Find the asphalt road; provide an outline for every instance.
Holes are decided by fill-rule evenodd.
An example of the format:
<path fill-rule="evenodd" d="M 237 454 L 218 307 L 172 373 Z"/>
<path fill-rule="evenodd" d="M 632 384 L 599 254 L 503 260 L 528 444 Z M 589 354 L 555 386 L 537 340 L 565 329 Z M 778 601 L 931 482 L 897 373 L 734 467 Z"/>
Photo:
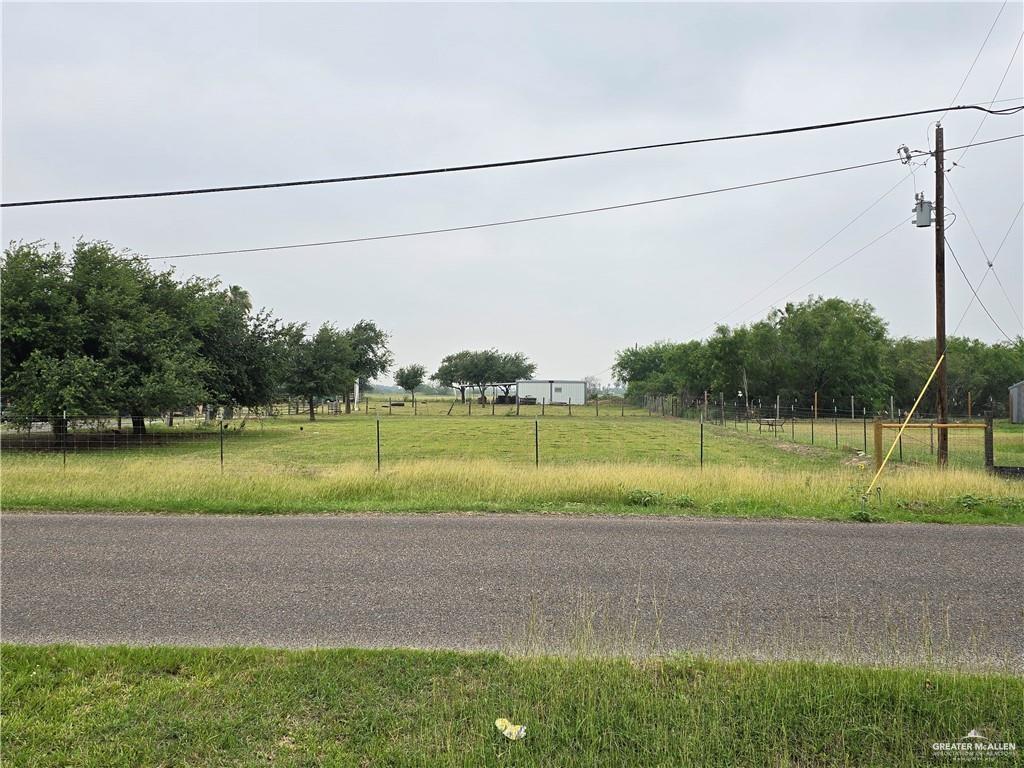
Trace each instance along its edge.
<path fill-rule="evenodd" d="M 697 650 L 770 656 L 844 657 L 880 661 L 934 656 L 1020 667 L 1024 653 L 1024 528 L 651 518 L 479 515 L 233 517 L 7 514 L 0 520 L 0 636 L 6 642 L 309 646 L 393 646 L 516 649 Z"/>

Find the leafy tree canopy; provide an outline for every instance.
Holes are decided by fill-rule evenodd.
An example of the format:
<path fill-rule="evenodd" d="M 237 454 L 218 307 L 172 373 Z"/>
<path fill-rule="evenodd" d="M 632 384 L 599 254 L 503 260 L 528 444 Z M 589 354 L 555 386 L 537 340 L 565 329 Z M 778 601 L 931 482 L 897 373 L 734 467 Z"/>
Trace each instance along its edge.
<path fill-rule="evenodd" d="M 413 364 L 398 369 L 395 376 L 395 384 L 414 395 L 416 388 L 422 384 L 426 376 L 426 370 L 424 366 L 419 364 Z"/>
<path fill-rule="evenodd" d="M 676 395 L 685 399 L 698 398 L 705 390 L 717 397 L 721 393 L 729 399 L 774 401 L 777 394 L 787 403 L 809 406 L 816 390 L 822 403 L 846 403 L 851 395 L 875 408 L 887 407 L 890 394 L 905 407 L 912 403 L 930 373 L 935 357 L 934 340 L 889 339 L 885 321 L 865 302 L 815 297 L 801 303 L 788 304 L 757 323 L 732 328 L 720 325 L 707 340 L 681 343 L 661 342 L 617 352 L 613 375 L 627 384 L 630 395 Z M 949 339 L 948 375 L 951 406 L 964 408 L 968 391 L 976 404 L 1005 402 L 1007 386 L 1024 378 L 1024 340 L 990 346 L 972 339 Z"/>

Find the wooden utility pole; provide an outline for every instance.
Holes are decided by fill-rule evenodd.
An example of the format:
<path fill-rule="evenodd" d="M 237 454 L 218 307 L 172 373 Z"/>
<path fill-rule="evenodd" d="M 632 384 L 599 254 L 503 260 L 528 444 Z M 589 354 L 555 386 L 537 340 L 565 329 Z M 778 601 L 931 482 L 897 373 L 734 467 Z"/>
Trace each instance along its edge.
<path fill-rule="evenodd" d="M 937 122 L 935 132 L 935 282 L 936 300 L 936 361 L 940 360 L 936 376 L 936 407 L 938 424 L 946 424 L 948 416 L 947 409 L 947 389 L 946 362 L 943 356 L 946 348 L 945 315 L 945 249 L 944 226 L 944 139 L 942 125 Z M 948 460 L 948 430 L 941 427 L 938 430 L 937 462 L 939 467 L 946 467 Z"/>

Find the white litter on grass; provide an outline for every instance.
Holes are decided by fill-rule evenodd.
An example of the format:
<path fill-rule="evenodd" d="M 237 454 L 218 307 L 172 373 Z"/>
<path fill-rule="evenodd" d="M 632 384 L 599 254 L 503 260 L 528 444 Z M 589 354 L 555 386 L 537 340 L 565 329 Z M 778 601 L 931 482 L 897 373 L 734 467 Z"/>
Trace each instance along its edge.
<path fill-rule="evenodd" d="M 505 718 L 499 718 L 495 720 L 495 727 L 508 739 L 513 741 L 523 739 L 526 734 L 526 726 L 514 724 L 509 720 Z"/>

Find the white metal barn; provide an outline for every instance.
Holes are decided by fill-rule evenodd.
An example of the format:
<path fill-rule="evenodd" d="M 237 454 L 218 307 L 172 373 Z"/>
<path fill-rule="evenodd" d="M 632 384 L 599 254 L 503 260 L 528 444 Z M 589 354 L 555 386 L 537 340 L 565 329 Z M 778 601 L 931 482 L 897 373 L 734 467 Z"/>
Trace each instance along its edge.
<path fill-rule="evenodd" d="M 1024 380 L 1014 384 L 1009 387 L 1009 395 L 1010 411 L 1009 416 L 1011 423 L 1018 424 L 1024 424 Z"/>
<path fill-rule="evenodd" d="M 537 403 L 542 403 L 558 405 L 565 404 L 584 405 L 586 400 L 586 385 L 585 381 L 557 380 L 522 380 L 516 382 L 516 391 L 519 398 L 535 398 Z"/>

